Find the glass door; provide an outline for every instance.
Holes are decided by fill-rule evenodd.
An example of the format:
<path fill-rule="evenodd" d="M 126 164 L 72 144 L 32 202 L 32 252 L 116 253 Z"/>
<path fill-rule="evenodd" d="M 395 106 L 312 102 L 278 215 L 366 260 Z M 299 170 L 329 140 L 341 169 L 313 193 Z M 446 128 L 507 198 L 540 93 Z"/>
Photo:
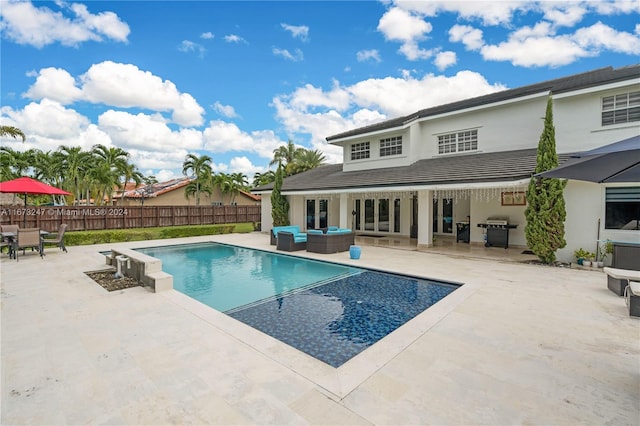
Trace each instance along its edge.
<path fill-rule="evenodd" d="M 306 202 L 306 228 L 309 229 L 315 229 L 315 221 L 316 217 L 315 210 L 316 202 L 312 199 L 308 199 Z"/>
<path fill-rule="evenodd" d="M 453 233 L 453 200 L 449 198 L 450 199 L 442 199 L 442 227 L 441 232 L 449 234 Z"/>

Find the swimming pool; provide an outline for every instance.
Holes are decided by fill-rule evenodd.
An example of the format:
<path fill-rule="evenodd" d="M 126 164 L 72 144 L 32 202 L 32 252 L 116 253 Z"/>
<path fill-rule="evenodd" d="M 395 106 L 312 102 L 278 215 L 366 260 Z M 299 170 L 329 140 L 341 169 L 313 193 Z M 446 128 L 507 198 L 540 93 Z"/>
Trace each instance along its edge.
<path fill-rule="evenodd" d="M 164 271 L 173 275 L 175 289 L 334 367 L 338 367 L 457 289 L 460 285 L 383 272 L 217 243 L 194 244 L 136 249 L 141 252 L 162 260 Z"/>

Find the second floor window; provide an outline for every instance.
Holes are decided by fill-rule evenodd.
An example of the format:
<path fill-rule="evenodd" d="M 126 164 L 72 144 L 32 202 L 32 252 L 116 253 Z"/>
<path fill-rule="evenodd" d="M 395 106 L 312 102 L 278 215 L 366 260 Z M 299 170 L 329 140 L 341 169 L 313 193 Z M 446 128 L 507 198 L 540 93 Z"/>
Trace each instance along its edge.
<path fill-rule="evenodd" d="M 397 137 L 386 138 L 380 140 L 380 157 L 387 156 L 398 155 L 402 154 L 402 135 Z"/>
<path fill-rule="evenodd" d="M 478 149 L 478 139 L 477 130 L 462 131 L 438 136 L 438 153 L 443 154 L 470 151 L 474 151 Z"/>
<path fill-rule="evenodd" d="M 370 158 L 370 142 L 364 142 L 351 145 L 351 160 L 355 160 L 364 159 Z"/>
<path fill-rule="evenodd" d="M 639 121 L 640 121 L 640 91 L 635 91 L 637 92 L 626 93 L 602 98 L 602 126 Z"/>

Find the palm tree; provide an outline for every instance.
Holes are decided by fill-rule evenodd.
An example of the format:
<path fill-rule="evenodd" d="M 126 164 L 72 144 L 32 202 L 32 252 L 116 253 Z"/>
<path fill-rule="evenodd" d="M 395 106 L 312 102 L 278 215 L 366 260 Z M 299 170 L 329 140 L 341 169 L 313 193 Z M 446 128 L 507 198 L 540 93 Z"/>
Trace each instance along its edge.
<path fill-rule="evenodd" d="M 195 194 L 196 200 L 196 205 L 200 205 L 200 193 L 203 189 L 210 190 L 210 183 L 212 179 L 212 172 L 211 165 L 212 159 L 207 155 L 199 156 L 195 154 L 187 154 L 183 163 L 183 174 L 187 177 L 190 171 L 195 178 L 195 191 L 192 193 L 190 188 L 187 193 L 188 184 L 185 189 L 185 193 L 187 197 L 191 194 Z"/>
<path fill-rule="evenodd" d="M 91 153 L 84 151 L 79 147 L 63 146 L 58 147 L 58 152 L 60 152 L 61 170 L 63 181 L 62 187 L 73 194 L 75 200 L 81 200 L 89 182 L 84 179 L 95 162 L 95 159 Z M 87 198 L 87 204 L 89 199 Z"/>
<path fill-rule="evenodd" d="M 135 165 L 127 162 L 124 167 L 121 171 L 123 180 L 121 188 L 121 192 L 120 203 L 122 202 L 124 194 L 125 193 L 127 184 L 131 179 L 135 183 L 136 187 L 142 183 L 144 177 L 142 173 L 139 171 Z"/>
<path fill-rule="evenodd" d="M 0 126 L 0 137 L 2 137 L 9 136 L 15 138 L 13 139 L 17 139 L 18 135 L 20 137 L 24 143 L 26 139 L 25 135 L 19 128 L 11 126 Z"/>
<path fill-rule="evenodd" d="M 214 184 L 219 187 L 222 194 L 229 194 L 229 204 L 232 205 L 235 201 L 236 195 L 242 190 L 246 190 L 248 187 L 248 179 L 243 173 L 239 172 L 231 174 L 219 173 L 214 177 Z"/>
<path fill-rule="evenodd" d="M 256 172 L 254 175 L 253 181 L 252 183 L 253 187 L 257 187 L 271 183 L 275 181 L 275 172 L 272 170 L 268 170 L 268 171 L 264 173 Z"/>
<path fill-rule="evenodd" d="M 324 154 L 319 150 L 315 150 L 301 149 L 297 154 L 292 165 L 291 170 L 292 174 L 302 173 L 302 172 L 313 169 L 321 165 L 325 164 L 326 158 Z"/>
<path fill-rule="evenodd" d="M 270 166 L 278 164 L 282 164 L 285 170 L 285 175 L 290 175 L 290 169 L 292 168 L 295 161 L 296 157 L 300 152 L 304 148 L 299 148 L 295 146 L 292 140 L 288 140 L 287 145 L 280 146 L 273 151 L 274 155 L 273 160 L 269 163 L 269 167 Z"/>
<path fill-rule="evenodd" d="M 91 175 L 98 180 L 98 185 L 102 187 L 98 191 L 98 197 L 96 197 L 96 203 L 103 203 L 105 198 L 107 199 L 109 204 L 111 204 L 114 189 L 119 186 L 119 177 L 123 175 L 128 163 L 129 154 L 121 148 L 115 147 L 107 147 L 98 143 L 92 148 L 92 152 L 97 161 L 96 167 Z"/>

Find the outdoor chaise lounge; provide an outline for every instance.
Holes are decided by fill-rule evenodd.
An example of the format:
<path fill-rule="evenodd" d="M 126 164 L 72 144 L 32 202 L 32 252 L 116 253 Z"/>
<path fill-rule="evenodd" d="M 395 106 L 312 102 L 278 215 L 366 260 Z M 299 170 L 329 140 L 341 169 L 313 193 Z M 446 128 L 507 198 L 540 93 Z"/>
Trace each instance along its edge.
<path fill-rule="evenodd" d="M 44 245 L 53 245 L 57 246 L 66 253 L 67 251 L 64 242 L 64 235 L 68 224 L 61 224 L 57 232 L 53 236 L 53 238 L 43 238 L 42 242 L 44 249 Z"/>
<path fill-rule="evenodd" d="M 350 229 L 340 229 L 335 227 L 331 227 L 325 232 L 318 230 L 307 230 L 307 242 L 306 251 L 325 254 L 349 251 L 351 245 L 353 245 L 355 240 L 355 233 Z"/>
<path fill-rule="evenodd" d="M 640 316 L 640 271 L 615 268 L 609 267 L 605 267 L 604 270 L 608 277 L 623 281 L 625 284 L 623 287 L 623 294 L 625 298 L 625 301 L 628 307 L 630 316 Z"/>
<path fill-rule="evenodd" d="M 296 251 L 305 249 L 307 245 L 307 233 L 301 233 L 295 234 L 291 232 L 285 231 L 279 231 L 277 235 L 277 250 L 290 251 Z"/>

